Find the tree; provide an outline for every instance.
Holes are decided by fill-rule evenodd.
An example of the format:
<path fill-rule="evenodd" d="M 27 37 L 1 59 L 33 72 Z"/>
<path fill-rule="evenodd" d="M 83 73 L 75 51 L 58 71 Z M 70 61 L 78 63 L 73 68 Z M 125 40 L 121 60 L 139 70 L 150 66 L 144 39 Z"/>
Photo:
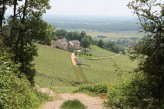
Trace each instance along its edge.
<path fill-rule="evenodd" d="M 55 36 L 59 39 L 65 38 L 67 33 L 67 31 L 63 29 L 59 29 L 61 30 L 56 30 L 54 34 L 55 34 Z"/>
<path fill-rule="evenodd" d="M 51 45 L 51 40 L 55 38 L 54 37 L 55 32 L 54 34 L 55 29 L 52 25 L 48 24 L 44 21 L 43 22 L 43 26 L 41 27 L 43 31 L 44 30 L 45 30 L 44 35 L 43 33 L 41 37 L 41 35 L 37 38 L 35 39 L 38 40 L 41 44 L 50 45 Z"/>
<path fill-rule="evenodd" d="M 102 48 L 105 46 L 103 45 L 105 45 L 103 40 L 99 40 L 98 42 L 98 46 Z"/>
<path fill-rule="evenodd" d="M 84 31 L 83 30 L 80 34 L 80 40 L 79 40 L 80 42 L 83 38 L 87 36 L 86 32 Z"/>
<path fill-rule="evenodd" d="M 67 40 L 79 40 L 80 36 L 79 32 L 75 32 L 71 31 L 72 32 L 67 32 L 66 36 Z"/>
<path fill-rule="evenodd" d="M 134 14 L 136 14 L 139 20 L 143 30 L 146 34 L 144 38 L 135 46 L 134 46 L 132 51 L 130 52 L 133 54 L 131 58 L 134 59 L 138 58 L 141 59 L 141 60 L 137 69 L 135 70 L 137 74 L 136 75 L 136 81 L 138 77 L 142 78 L 142 81 L 138 81 L 138 84 L 142 83 L 143 84 L 137 87 L 142 88 L 144 88 L 145 95 L 141 98 L 139 99 L 145 99 L 147 100 L 149 105 L 150 105 L 150 101 L 148 100 L 152 100 L 153 104 L 151 105 L 158 105 L 159 109 L 164 102 L 164 83 L 163 85 L 164 79 L 164 52 L 164 2 L 163 2 L 159 0 L 134 0 L 128 4 L 128 7 L 134 11 Z"/>
<path fill-rule="evenodd" d="M 83 38 L 81 41 L 81 46 L 85 48 L 88 48 L 90 45 L 91 44 L 88 38 Z"/>
<path fill-rule="evenodd" d="M 2 25 L 6 23 L 5 15 L 7 8 L 8 7 L 14 5 L 14 16 L 15 14 L 15 7 L 17 6 L 15 6 L 17 2 L 17 0 L 1 0 L 0 3 L 0 50 L 1 56 L 4 55 L 2 56 L 6 55 L 4 56 L 9 57 L 9 53 L 6 53 L 8 49 L 8 47 L 3 43 L 4 39 L 4 34 L 5 34 L 3 30 L 4 28 L 3 29 L 4 26 Z"/>
<path fill-rule="evenodd" d="M 105 49 L 106 49 L 113 52 L 118 53 L 122 51 L 121 47 L 119 47 L 113 42 L 109 42 L 111 41 L 105 43 Z"/>
<path fill-rule="evenodd" d="M 93 40 L 91 36 L 87 35 L 86 39 L 87 37 L 92 45 L 93 44 Z"/>
<path fill-rule="evenodd" d="M 8 6 L 12 4 L 11 1 L 12 0 L 1 0 L 0 3 L 0 31 L 2 29 L 3 21 L 6 19 L 4 17 L 7 7 Z"/>
<path fill-rule="evenodd" d="M 46 37 L 45 39 L 44 37 L 46 45 L 51 45 L 51 40 L 53 39 L 55 32 L 54 34 L 55 28 L 53 26 L 48 24 L 47 26 L 45 38 Z"/>
<path fill-rule="evenodd" d="M 34 43 L 36 40 L 42 39 L 46 37 L 47 33 L 48 24 L 44 21 L 42 19 L 43 12 L 44 14 L 47 8 L 48 10 L 50 7 L 48 3 L 48 0 L 22 0 L 24 1 L 19 0 L 19 2 L 16 0 L 12 0 L 13 9 L 13 13 L 9 18 L 7 21 L 7 25 L 5 25 L 2 27 L 3 35 L 4 39 L 3 42 L 6 46 L 10 48 L 9 51 L 10 54 L 14 54 L 13 55 L 11 58 L 15 64 L 20 64 L 20 65 L 19 69 L 21 73 L 24 73 L 27 77 L 28 80 L 33 84 L 34 84 L 34 77 L 35 73 L 34 64 L 32 64 L 33 59 L 37 54 L 37 49 Z"/>

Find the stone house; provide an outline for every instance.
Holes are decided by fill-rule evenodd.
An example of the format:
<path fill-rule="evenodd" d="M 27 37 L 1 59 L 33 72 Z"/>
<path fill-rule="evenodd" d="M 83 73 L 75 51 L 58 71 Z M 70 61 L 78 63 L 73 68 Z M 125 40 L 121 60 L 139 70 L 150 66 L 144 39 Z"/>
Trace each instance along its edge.
<path fill-rule="evenodd" d="M 63 38 L 65 39 L 59 39 L 55 41 L 54 39 L 51 43 L 51 47 L 58 48 L 65 50 L 68 50 L 68 43 L 67 39 Z"/>
<path fill-rule="evenodd" d="M 72 40 L 70 41 L 69 41 L 68 45 L 69 47 L 67 48 L 72 49 L 76 49 L 76 50 L 80 49 L 80 42 L 77 40 Z"/>
<path fill-rule="evenodd" d="M 75 49 L 77 49 L 75 50 L 80 49 L 80 42 L 77 40 L 73 40 L 69 41 L 65 38 L 63 39 L 59 39 L 55 41 L 54 39 L 51 43 L 51 47 L 63 49 L 64 50 Z"/>

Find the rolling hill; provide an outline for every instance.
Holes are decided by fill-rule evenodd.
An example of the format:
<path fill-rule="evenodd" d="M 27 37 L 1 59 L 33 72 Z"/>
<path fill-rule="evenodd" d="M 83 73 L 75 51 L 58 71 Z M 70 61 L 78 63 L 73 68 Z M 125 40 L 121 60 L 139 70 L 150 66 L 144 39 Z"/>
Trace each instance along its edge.
<path fill-rule="evenodd" d="M 36 84 L 40 85 L 42 87 L 48 87 L 52 88 L 55 92 L 70 92 L 74 90 L 79 86 L 88 84 L 107 83 L 114 83 L 120 80 L 119 75 L 118 77 L 119 72 L 117 72 L 118 68 L 120 68 L 122 73 L 123 77 L 129 77 L 129 71 L 130 71 L 137 66 L 136 62 L 132 62 L 126 55 L 119 55 L 109 51 L 100 48 L 96 46 L 91 46 L 91 51 L 92 56 L 87 56 L 89 57 L 83 56 L 78 56 L 77 54 L 77 60 L 81 61 L 81 62 L 86 65 L 80 65 L 79 64 L 78 69 L 83 74 L 87 81 L 87 83 L 84 83 L 80 84 L 80 82 L 71 61 L 71 52 L 66 51 L 54 48 L 47 46 L 37 44 L 38 50 L 38 57 L 36 57 L 34 63 L 36 64 L 35 66 L 37 73 L 35 77 Z M 91 60 L 92 57 L 100 58 L 95 60 Z"/>

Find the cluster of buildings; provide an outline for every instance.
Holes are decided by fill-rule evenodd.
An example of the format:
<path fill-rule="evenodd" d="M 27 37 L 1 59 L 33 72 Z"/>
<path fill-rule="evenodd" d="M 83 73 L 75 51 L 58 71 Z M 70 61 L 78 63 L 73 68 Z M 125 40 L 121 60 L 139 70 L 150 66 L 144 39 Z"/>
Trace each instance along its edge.
<path fill-rule="evenodd" d="M 57 48 L 65 50 L 71 50 L 69 49 L 73 50 L 77 50 L 80 49 L 80 42 L 77 40 L 72 40 L 68 41 L 65 37 L 64 39 L 53 40 L 51 43 L 51 47 Z"/>

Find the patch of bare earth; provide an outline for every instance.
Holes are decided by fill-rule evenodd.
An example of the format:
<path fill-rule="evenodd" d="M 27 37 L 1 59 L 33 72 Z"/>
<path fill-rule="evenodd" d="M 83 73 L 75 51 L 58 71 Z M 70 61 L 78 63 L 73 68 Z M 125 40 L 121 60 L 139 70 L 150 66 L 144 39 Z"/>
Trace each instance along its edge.
<path fill-rule="evenodd" d="M 47 102 L 38 109 L 60 109 L 60 107 L 63 103 L 64 101 L 77 99 L 83 103 L 87 108 L 88 109 L 106 109 L 103 105 L 103 99 L 102 99 L 99 97 L 92 97 L 85 94 L 77 93 L 72 93 L 56 94 L 52 92 L 54 91 L 52 91 L 47 88 L 40 88 L 39 91 L 45 93 L 50 94 L 50 96 L 54 96 L 55 99 L 51 101 Z"/>

